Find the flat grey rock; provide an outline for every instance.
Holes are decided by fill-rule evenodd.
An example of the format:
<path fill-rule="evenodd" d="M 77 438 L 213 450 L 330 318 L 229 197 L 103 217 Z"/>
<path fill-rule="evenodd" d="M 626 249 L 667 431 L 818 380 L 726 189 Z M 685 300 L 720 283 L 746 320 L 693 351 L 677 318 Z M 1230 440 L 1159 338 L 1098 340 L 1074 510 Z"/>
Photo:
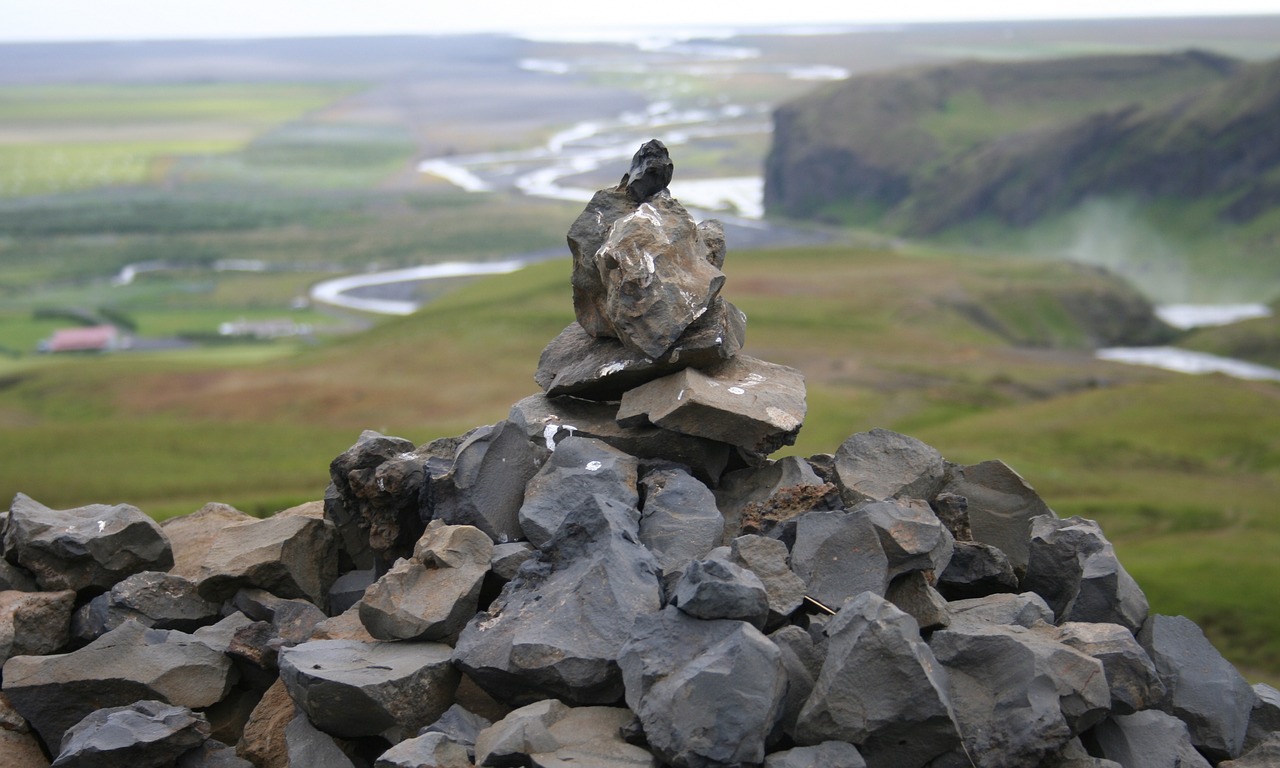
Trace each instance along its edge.
<path fill-rule="evenodd" d="M 355 768 L 355 764 L 344 752 L 330 735 L 320 731 L 308 719 L 304 713 L 299 712 L 287 725 L 284 732 L 284 738 L 288 762 L 288 766 L 306 766 L 310 768 Z"/>
<path fill-rule="evenodd" d="M 330 616 L 338 616 L 359 602 L 367 589 L 377 579 L 374 568 L 360 570 L 352 570 L 342 574 L 331 584 L 328 596 L 328 606 Z"/>
<path fill-rule="evenodd" d="M 835 455 L 835 471 L 846 505 L 850 507 L 865 501 L 879 501 L 897 498 L 931 499 L 941 485 L 945 475 L 945 462 L 937 450 L 914 438 L 883 429 L 874 429 L 868 432 L 855 434 L 842 443 Z"/>
<path fill-rule="evenodd" d="M 1148 710 L 1126 715 L 1113 715 L 1097 725 L 1089 735 L 1094 752 L 1127 768 L 1207 768 L 1211 764 L 1196 751 L 1190 740 L 1186 724 L 1174 717 L 1159 710 Z"/>
<path fill-rule="evenodd" d="M 424 481 L 423 460 L 415 454 L 415 446 L 411 441 L 367 430 L 360 435 L 355 444 L 334 459 L 330 465 L 331 486 L 325 497 L 325 517 L 335 524 L 344 549 L 359 568 L 372 568 L 379 562 L 384 565 L 407 553 L 420 531 L 418 516 L 418 500 Z"/>
<path fill-rule="evenodd" d="M 180 755 L 199 746 L 209 737 L 210 727 L 205 717 L 185 707 L 175 706 L 157 700 L 142 700 L 123 706 L 103 708 L 92 712 L 65 732 L 59 753 L 51 765 L 60 768 L 117 768 L 122 765 L 139 766 L 160 766 L 174 763 Z"/>
<path fill-rule="evenodd" d="M 637 459 L 599 440 L 573 435 L 558 444 L 549 459 L 527 483 L 524 501 L 517 514 L 523 537 L 538 548 L 553 537 L 573 507 L 595 496 L 610 498 L 625 506 L 639 508 L 639 496 L 637 488 L 638 466 Z"/>
<path fill-rule="evenodd" d="M 78 609 L 73 624 L 73 633 L 78 639 L 87 642 L 121 625 L 127 620 L 134 620 L 146 626 L 190 632 L 202 626 L 216 622 L 220 617 L 221 604 L 199 597 L 194 581 L 169 573 L 149 571 L 129 576 Z"/>
<path fill-rule="evenodd" d="M 717 507 L 711 490 L 684 470 L 677 468 L 649 470 L 640 480 L 639 486 L 643 499 L 639 529 L 639 539 L 653 554 L 664 574 L 682 571 L 692 560 L 703 557 L 720 543 L 725 522 Z"/>
<path fill-rule="evenodd" d="M 437 732 L 429 732 L 400 742 L 381 755 L 374 764 L 374 768 L 472 768 L 474 764 L 466 746 L 453 741 L 445 734 Z"/>
<path fill-rule="evenodd" d="M 531 765 L 537 768 L 573 768 L 578 765 L 595 768 L 654 768 L 657 764 L 647 751 L 624 741 L 620 732 L 634 720 L 634 715 L 625 708 L 596 706 L 570 708 L 557 701 L 547 700 L 516 709 L 500 721 L 481 732 L 476 741 L 476 764 L 493 766 L 514 765 Z"/>
<path fill-rule="evenodd" d="M 1013 625 L 1030 628 L 1041 622 L 1052 624 L 1054 619 L 1053 613 L 1043 598 L 1032 592 L 1017 594 L 1000 593 L 978 598 L 950 601 L 948 605 L 948 611 L 954 621 L 965 622 L 974 621 L 993 624 Z"/>
<path fill-rule="evenodd" d="M 1144 594 L 1120 563 L 1110 542 L 1105 538 L 1096 522 L 1078 517 L 1063 520 L 1049 515 L 1032 519 L 1026 574 L 1022 581 L 1022 589 L 1039 593 L 1054 611 L 1057 622 L 1071 621 L 1121 624 L 1132 633 L 1139 630 L 1147 618 L 1148 604 Z"/>
<path fill-rule="evenodd" d="M 748 569 L 758 577 L 766 590 L 768 610 L 766 628 L 780 626 L 802 604 L 806 589 L 805 582 L 791 570 L 788 564 L 789 553 L 785 544 L 778 540 L 755 535 L 736 537 L 730 544 L 730 560 Z"/>
<path fill-rule="evenodd" d="M 951 467 L 949 480 L 940 491 L 965 497 L 973 540 L 997 547 L 1006 554 L 1016 571 L 1024 570 L 1027 564 L 1031 519 L 1045 515 L 1054 516 L 1053 512 L 1029 484 L 1016 472 L 1003 462 L 995 460 L 972 465 Z"/>

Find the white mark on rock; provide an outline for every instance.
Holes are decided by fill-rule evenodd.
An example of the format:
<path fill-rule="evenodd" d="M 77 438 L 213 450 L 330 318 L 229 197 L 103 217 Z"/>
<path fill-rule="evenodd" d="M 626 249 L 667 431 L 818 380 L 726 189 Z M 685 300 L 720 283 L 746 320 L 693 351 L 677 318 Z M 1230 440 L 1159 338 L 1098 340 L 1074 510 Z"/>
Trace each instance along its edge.
<path fill-rule="evenodd" d="M 727 391 L 731 393 L 736 395 L 740 395 L 745 394 L 745 389 L 736 386 L 734 387 L 729 387 Z"/>
<path fill-rule="evenodd" d="M 653 274 L 656 272 L 656 267 L 654 257 L 648 252 L 646 251 L 642 253 L 642 258 L 648 273 Z"/>
<path fill-rule="evenodd" d="M 775 406 L 767 406 L 766 413 L 772 422 L 781 429 L 788 431 L 799 428 L 802 422 L 793 415 Z"/>
<path fill-rule="evenodd" d="M 615 361 L 615 362 L 602 366 L 598 371 L 597 376 L 602 377 L 608 376 L 625 370 L 626 364 L 620 361 Z"/>
<path fill-rule="evenodd" d="M 760 374 L 756 373 L 750 373 L 747 377 L 748 381 L 753 382 L 763 382 L 767 378 Z"/>
<path fill-rule="evenodd" d="M 599 470 L 603 466 L 602 462 L 593 460 L 589 462 L 585 465 L 585 469 L 590 472 L 594 472 Z"/>
<path fill-rule="evenodd" d="M 685 389 L 681 389 L 679 393 L 678 392 L 677 401 L 678 401 L 682 400 L 683 396 L 684 395 L 686 391 Z"/>
<path fill-rule="evenodd" d="M 100 533 L 104 532 L 107 524 L 105 520 L 98 520 L 98 532 Z"/>

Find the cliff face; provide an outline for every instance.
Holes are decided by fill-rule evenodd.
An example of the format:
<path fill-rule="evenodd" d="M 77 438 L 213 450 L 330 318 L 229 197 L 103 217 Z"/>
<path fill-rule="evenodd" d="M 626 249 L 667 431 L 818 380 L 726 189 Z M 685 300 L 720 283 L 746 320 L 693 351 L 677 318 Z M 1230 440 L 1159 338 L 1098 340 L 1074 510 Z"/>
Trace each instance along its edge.
<path fill-rule="evenodd" d="M 776 114 L 774 143 L 766 167 L 766 205 L 771 212 L 797 217 L 862 219 L 888 224 L 912 234 L 934 234 L 976 219 L 991 219 L 1007 225 L 1023 225 L 1097 195 L 1122 194 L 1144 199 L 1211 200 L 1220 219 L 1246 222 L 1273 208 L 1280 199 L 1280 142 L 1275 141 L 1274 126 L 1280 123 L 1280 61 L 1247 65 L 1196 51 L 1173 55 L 1088 58 L 1030 63 L 975 63 L 854 79 L 783 106 Z"/>

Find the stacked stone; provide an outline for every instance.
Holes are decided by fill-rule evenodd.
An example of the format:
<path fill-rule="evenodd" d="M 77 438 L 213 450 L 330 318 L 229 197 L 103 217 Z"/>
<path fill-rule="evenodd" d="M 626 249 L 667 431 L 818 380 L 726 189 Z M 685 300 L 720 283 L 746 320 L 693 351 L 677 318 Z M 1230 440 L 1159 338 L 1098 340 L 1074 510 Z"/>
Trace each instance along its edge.
<path fill-rule="evenodd" d="M 878 429 L 852 436 L 832 455 L 769 460 L 767 453 L 792 438 L 803 414 L 803 386 L 740 354 L 741 316 L 718 297 L 723 246 L 713 225 L 694 226 L 664 191 L 671 165 L 659 145 L 649 144 L 619 188 L 599 193 L 571 231 L 578 321 L 548 347 L 538 374 L 547 391 L 517 403 L 505 421 L 421 446 L 368 431 L 333 463 L 326 499 L 258 520 L 221 504 L 157 525 L 128 505 L 51 510 L 20 494 L 4 518 L 0 586 L 0 765 L 369 768 L 492 766 L 884 768 L 1071 768 L 1275 765 L 1280 749 L 1280 691 L 1246 682 L 1185 618 L 1154 615 L 1095 522 L 1059 518 L 1014 471 L 999 461 L 957 466 L 917 439 Z M 692 283 L 658 265 L 685 257 Z M 698 386 L 698 407 L 681 412 Z"/>

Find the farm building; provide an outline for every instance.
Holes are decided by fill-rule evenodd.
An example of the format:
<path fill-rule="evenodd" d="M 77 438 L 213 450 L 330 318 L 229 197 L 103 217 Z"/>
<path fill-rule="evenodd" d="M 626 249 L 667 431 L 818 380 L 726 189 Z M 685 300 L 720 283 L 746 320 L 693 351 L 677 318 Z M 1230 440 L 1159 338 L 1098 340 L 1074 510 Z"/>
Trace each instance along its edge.
<path fill-rule="evenodd" d="M 108 352 L 129 347 L 128 337 L 124 336 L 115 325 L 98 325 L 85 327 L 62 329 L 55 331 L 51 337 L 40 344 L 39 351 L 52 353 L 67 352 Z"/>

